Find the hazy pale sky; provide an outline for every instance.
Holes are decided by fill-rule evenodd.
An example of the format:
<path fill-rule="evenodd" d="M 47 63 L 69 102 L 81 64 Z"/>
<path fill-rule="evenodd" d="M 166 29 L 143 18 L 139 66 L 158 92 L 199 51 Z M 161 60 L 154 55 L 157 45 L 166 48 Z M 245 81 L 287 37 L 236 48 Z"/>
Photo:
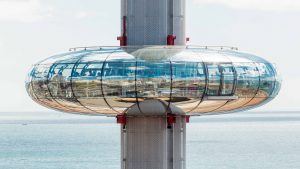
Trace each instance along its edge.
<path fill-rule="evenodd" d="M 26 74 L 31 65 L 54 54 L 65 52 L 71 47 L 96 45 L 101 46 L 118 45 L 116 38 L 120 33 L 119 26 L 120 0 L 111 0 L 107 1 L 101 0 L 74 0 L 70 1 L 54 0 L 0 0 L 0 74 L 1 79 L 0 88 L 0 112 L 15 112 L 46 111 L 48 110 L 33 102 L 27 95 L 24 85 Z M 282 75 L 283 79 L 282 89 L 278 97 L 270 103 L 256 110 L 300 110 L 300 29 L 300 0 L 187 0 L 187 34 L 191 39 L 189 44 L 206 45 L 226 45 L 239 47 L 240 50 L 259 55 L 276 64 Z"/>

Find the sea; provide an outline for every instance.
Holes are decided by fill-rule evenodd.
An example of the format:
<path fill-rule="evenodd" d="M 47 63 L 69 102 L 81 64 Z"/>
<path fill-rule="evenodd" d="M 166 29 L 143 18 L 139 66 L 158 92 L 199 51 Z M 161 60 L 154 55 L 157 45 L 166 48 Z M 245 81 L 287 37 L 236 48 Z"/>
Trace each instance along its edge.
<path fill-rule="evenodd" d="M 61 113 L 40 113 L 36 112 L 26 113 L 17 112 L 15 113 L 0 113 L 0 169 L 120 169 L 120 138 L 119 134 L 120 126 L 115 122 L 115 118 L 103 117 L 90 117 L 74 115 L 68 115 Z M 300 169 L 300 112 L 247 112 L 241 113 L 195 117 L 191 118 L 191 122 L 187 126 L 187 169 Z"/>

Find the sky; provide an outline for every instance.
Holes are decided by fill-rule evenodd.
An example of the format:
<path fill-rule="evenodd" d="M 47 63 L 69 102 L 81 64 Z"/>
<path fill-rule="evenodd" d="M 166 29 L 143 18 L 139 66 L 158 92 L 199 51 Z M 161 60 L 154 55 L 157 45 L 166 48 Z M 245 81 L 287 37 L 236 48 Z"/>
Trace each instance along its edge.
<path fill-rule="evenodd" d="M 120 43 L 115 39 L 120 33 L 120 0 L 101 1 L 97 0 L 74 0 L 70 1 L 54 0 L 0 0 L 0 71 L 1 75 L 0 90 L 0 117 L 2 112 L 26 112 L 49 111 L 31 100 L 27 95 L 24 85 L 25 79 L 28 71 L 33 64 L 52 55 L 60 53 L 67 52 L 69 48 L 79 46 L 116 46 Z M 300 111 L 299 87 L 300 81 L 300 0 L 295 0 L 187 0 L 187 34 L 190 39 L 189 45 L 213 45 L 236 46 L 241 51 L 252 53 L 265 58 L 276 65 L 281 73 L 283 80 L 283 85 L 279 96 L 266 105 L 255 110 L 260 111 L 280 111 L 284 110 L 295 111 Z"/>

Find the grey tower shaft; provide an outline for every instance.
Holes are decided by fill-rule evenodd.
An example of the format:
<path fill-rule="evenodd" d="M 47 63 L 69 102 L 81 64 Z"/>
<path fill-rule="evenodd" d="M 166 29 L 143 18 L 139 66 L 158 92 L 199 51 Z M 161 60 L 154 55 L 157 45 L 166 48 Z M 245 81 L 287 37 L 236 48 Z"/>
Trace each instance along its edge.
<path fill-rule="evenodd" d="M 122 169 L 186 169 L 186 117 L 184 112 L 175 107 L 170 108 L 167 102 L 156 100 L 146 99 L 137 105 L 133 106 L 121 116 L 118 116 L 118 123 L 121 123 L 121 157 L 122 161 L 121 163 Z M 121 35 L 119 38 L 121 46 L 135 46 L 158 45 L 186 45 L 185 22 L 185 0 L 121 0 Z"/>
<path fill-rule="evenodd" d="M 120 45 L 129 46 L 157 45 L 186 45 L 185 20 L 185 0 L 121 0 L 121 33 L 122 35 L 120 40 L 122 39 L 127 42 Z M 171 43 L 173 37 L 174 41 L 174 44 Z"/>
<path fill-rule="evenodd" d="M 186 163 L 186 151 L 186 139 L 186 121 L 185 117 L 176 117 L 176 123 L 172 124 L 167 124 L 167 116 L 163 116 L 151 117 L 142 116 L 140 117 L 127 117 L 127 124 L 121 125 L 121 150 L 122 148 L 121 154 L 122 164 L 121 162 L 122 169 L 185 169 Z"/>

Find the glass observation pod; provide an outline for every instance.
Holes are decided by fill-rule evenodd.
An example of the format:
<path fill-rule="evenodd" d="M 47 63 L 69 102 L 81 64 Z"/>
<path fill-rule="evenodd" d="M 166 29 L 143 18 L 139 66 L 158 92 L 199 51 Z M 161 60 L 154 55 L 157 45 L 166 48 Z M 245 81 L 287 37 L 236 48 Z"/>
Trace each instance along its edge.
<path fill-rule="evenodd" d="M 274 65 L 263 59 L 254 55 L 239 52 L 233 48 L 217 48 L 190 46 L 144 46 L 142 47 L 104 47 L 74 48 L 71 52 L 54 56 L 35 64 L 29 73 L 26 83 L 27 92 L 34 101 L 46 107 L 65 112 L 95 115 L 115 115 L 123 113 L 132 106 L 137 105 L 141 113 L 146 109 L 141 102 L 148 100 L 154 100 L 165 103 L 168 107 L 175 106 L 181 109 L 188 115 L 199 115 L 234 112 L 254 108 L 271 101 L 278 93 L 282 84 Z"/>

